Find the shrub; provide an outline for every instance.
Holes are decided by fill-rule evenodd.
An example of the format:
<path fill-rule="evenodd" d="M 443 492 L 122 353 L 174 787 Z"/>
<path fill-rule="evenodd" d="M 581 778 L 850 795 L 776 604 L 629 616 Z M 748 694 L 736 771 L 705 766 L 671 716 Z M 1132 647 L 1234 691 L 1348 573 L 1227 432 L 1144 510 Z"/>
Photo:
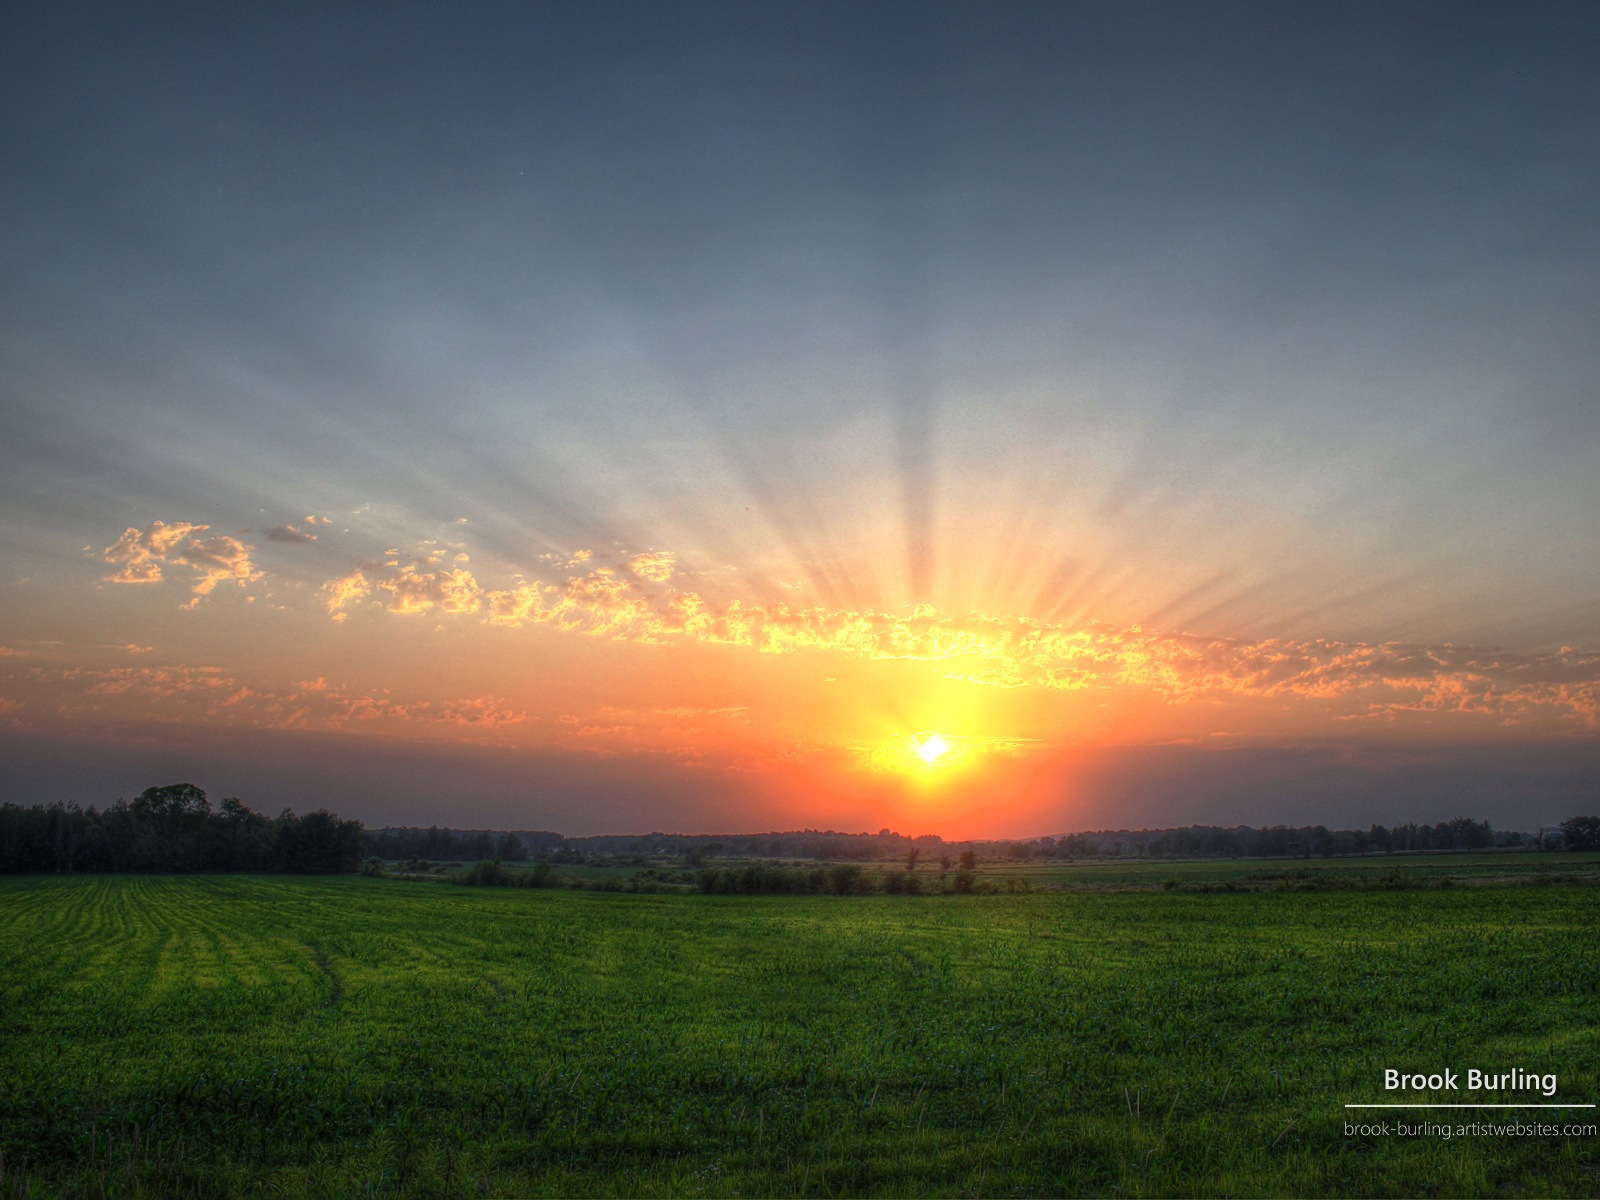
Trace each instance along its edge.
<path fill-rule="evenodd" d="M 476 864 L 466 872 L 451 874 L 451 882 L 472 886 L 522 887 L 531 888 L 553 886 L 551 867 L 548 862 L 539 862 L 531 870 L 521 871 L 507 869 L 497 860 L 486 860 Z M 580 881 L 574 881 L 574 886 L 581 886 Z"/>
<path fill-rule="evenodd" d="M 762 865 L 752 865 L 740 868 L 704 868 L 696 874 L 695 885 L 704 894 L 808 894 L 823 890 L 821 872 Z"/>
<path fill-rule="evenodd" d="M 828 888 L 832 893 L 841 895 L 850 893 L 859 889 L 862 875 L 861 867 L 854 864 L 837 864 L 827 869 Z"/>
<path fill-rule="evenodd" d="M 472 886 L 512 886 L 516 883 L 513 873 L 504 868 L 498 860 L 485 860 L 476 864 L 464 873 L 453 875 L 452 882 Z"/>

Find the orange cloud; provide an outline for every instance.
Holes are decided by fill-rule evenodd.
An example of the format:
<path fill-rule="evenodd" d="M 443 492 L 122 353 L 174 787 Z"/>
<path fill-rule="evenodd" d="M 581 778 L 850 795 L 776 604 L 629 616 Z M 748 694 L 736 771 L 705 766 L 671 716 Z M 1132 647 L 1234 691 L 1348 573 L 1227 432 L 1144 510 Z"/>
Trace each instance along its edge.
<path fill-rule="evenodd" d="M 110 578 L 113 583 L 141 583 L 158 582 L 164 577 L 160 564 L 169 552 L 193 532 L 207 530 L 209 526 L 178 522 L 171 525 L 157 519 L 144 531 L 129 526 L 115 543 L 104 550 L 105 562 L 122 564 L 122 569 Z"/>
<path fill-rule="evenodd" d="M 640 579 L 655 583 L 666 583 L 674 573 L 675 555 L 666 551 L 655 551 L 636 555 L 628 561 L 628 568 Z"/>
<path fill-rule="evenodd" d="M 324 583 L 322 590 L 328 595 L 327 606 L 335 621 L 347 620 L 345 607 L 371 595 L 373 590 L 371 582 L 367 580 L 364 568 L 358 567 L 347 576 Z"/>
<path fill-rule="evenodd" d="M 631 559 L 629 576 L 602 569 L 555 584 L 526 584 L 507 590 L 484 589 L 468 572 L 385 567 L 372 579 L 364 568 L 326 585 L 330 610 L 339 619 L 346 605 L 382 590 L 391 612 L 414 612 L 436 607 L 448 613 L 474 614 L 496 625 L 546 624 L 563 631 L 644 643 L 693 641 L 746 646 L 765 654 L 823 651 L 876 659 L 920 660 L 937 665 L 947 677 L 987 686 L 1071 691 L 1119 687 L 1144 689 L 1170 703 L 1225 697 L 1290 697 L 1324 704 L 1343 716 L 1390 717 L 1407 712 L 1475 712 L 1512 720 L 1539 714 L 1600 726 L 1600 654 L 1564 649 L 1554 654 L 1516 656 L 1467 647 L 1271 639 L 1254 642 L 1095 624 L 1068 626 L 975 613 L 950 615 L 923 604 L 904 614 L 769 605 L 711 604 L 697 594 L 664 586 L 671 569 L 665 553 Z"/>
<path fill-rule="evenodd" d="M 205 538 L 195 536 L 208 530 L 210 526 L 185 522 L 166 523 L 157 519 L 143 530 L 128 527 L 118 540 L 103 551 L 105 562 L 120 564 L 121 569 L 110 578 L 111 582 L 130 584 L 161 582 L 164 577 L 164 564 L 188 567 L 199 575 L 192 588 L 195 598 L 187 607 L 192 607 L 212 592 L 218 583 L 230 581 L 246 584 L 261 578 L 261 573 L 254 569 L 250 559 L 251 547 L 226 534 Z"/>
<path fill-rule="evenodd" d="M 483 594 L 470 572 L 460 568 L 447 571 L 421 571 L 409 563 L 391 578 L 377 585 L 390 593 L 391 599 L 387 607 L 393 612 L 402 613 L 423 612 L 436 606 L 448 613 L 461 614 L 476 612 L 481 605 Z"/>
<path fill-rule="evenodd" d="M 191 567 L 202 574 L 192 590 L 198 596 L 208 595 L 219 582 L 234 581 L 242 584 L 261 578 L 261 573 L 254 571 L 249 558 L 250 547 L 229 536 L 221 535 L 208 539 L 190 538 L 169 555 L 170 561 Z"/>
<path fill-rule="evenodd" d="M 369 564 L 358 567 L 347 576 L 323 584 L 329 610 L 338 620 L 344 617 L 344 609 L 354 602 L 382 593 L 388 594 L 383 604 L 389 611 L 402 614 L 422 613 L 436 607 L 449 614 L 475 613 L 484 604 L 485 594 L 470 572 L 462 568 L 447 570 L 425 570 L 409 563 L 403 566 Z"/>
<path fill-rule="evenodd" d="M 528 714 L 496 696 L 468 696 L 442 702 L 352 691 L 329 683 L 321 677 L 286 687 L 255 681 L 247 683 L 220 667 L 175 665 L 158 667 L 114 667 L 50 666 L 0 674 L 0 679 L 13 694 L 26 694 L 37 711 L 66 715 L 88 715 L 168 722 L 189 722 L 254 727 L 340 729 L 359 724 L 406 733 L 450 737 L 463 730 L 487 734 L 528 721 Z"/>

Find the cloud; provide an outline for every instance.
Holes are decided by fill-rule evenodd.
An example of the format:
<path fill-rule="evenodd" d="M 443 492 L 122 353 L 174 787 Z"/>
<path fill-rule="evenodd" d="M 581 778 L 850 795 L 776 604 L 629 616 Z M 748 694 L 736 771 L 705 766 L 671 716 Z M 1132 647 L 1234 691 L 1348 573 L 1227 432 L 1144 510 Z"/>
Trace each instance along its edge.
<path fill-rule="evenodd" d="M 347 576 L 324 583 L 322 590 L 328 595 L 327 606 L 334 619 L 340 621 L 347 619 L 346 606 L 372 595 L 372 584 L 367 580 L 365 572 L 371 567 L 357 567 Z"/>
<path fill-rule="evenodd" d="M 291 544 L 316 542 L 316 535 L 303 532 L 294 525 L 287 524 L 274 527 L 265 528 L 260 532 L 270 541 Z"/>
<path fill-rule="evenodd" d="M 209 594 L 218 583 L 231 581 L 243 584 L 261 578 L 261 573 L 254 571 L 249 558 L 251 547 L 230 536 L 221 535 L 207 539 L 190 538 L 168 555 L 170 562 L 186 565 L 201 573 L 201 577 L 192 588 L 197 597 Z"/>
<path fill-rule="evenodd" d="M 512 709 L 497 701 L 489 698 L 477 698 L 446 705 L 439 709 L 435 719 L 458 727 L 492 729 L 525 722 L 528 718 L 524 711 Z"/>
<path fill-rule="evenodd" d="M 144 583 L 159 582 L 163 577 L 161 563 L 174 548 L 193 533 L 207 530 L 209 526 L 178 522 L 170 525 L 158 519 L 144 530 L 128 527 L 117 541 L 103 551 L 105 562 L 122 564 L 122 569 L 110 578 L 113 583 Z"/>
<path fill-rule="evenodd" d="M 438 701 L 353 691 L 318 678 L 289 685 L 241 679 L 220 667 L 175 665 L 143 667 L 17 666 L 0 669 L 0 684 L 7 693 L 26 693 L 34 709 L 65 716 L 91 716 L 142 721 L 274 728 L 339 729 L 357 726 L 400 733 L 449 737 L 462 730 L 488 736 L 530 720 L 528 714 L 497 695 L 467 696 Z"/>
<path fill-rule="evenodd" d="M 634 575 L 646 581 L 656 583 L 666 583 L 674 573 L 675 555 L 665 550 L 638 554 L 629 560 L 628 566 Z"/>
<path fill-rule="evenodd" d="M 302 519 L 302 524 L 311 525 L 326 525 L 331 524 L 331 519 L 325 516 L 309 515 Z"/>
<path fill-rule="evenodd" d="M 411 562 L 402 566 L 386 563 L 359 566 L 347 576 L 323 584 L 329 610 L 337 620 L 345 617 L 344 608 L 357 601 L 386 592 L 384 605 L 389 611 L 402 614 L 424 613 L 436 607 L 448 614 L 475 613 L 485 602 L 485 593 L 468 570 L 460 568 L 448 570 L 426 570 Z"/>
<path fill-rule="evenodd" d="M 249 557 L 252 547 L 226 535 L 204 538 L 197 536 L 207 531 L 210 526 L 183 522 L 166 523 L 157 519 L 143 530 L 128 527 L 117 541 L 103 551 L 105 561 L 122 567 L 109 581 L 128 584 L 155 583 L 164 580 L 164 566 L 183 566 L 199 573 L 192 590 L 196 598 L 186 607 L 192 607 L 212 592 L 218 583 L 232 581 L 243 585 L 261 578 L 261 573 L 255 571 Z"/>
<path fill-rule="evenodd" d="M 628 576 L 600 568 L 558 584 L 526 583 L 510 590 L 485 589 L 469 572 L 369 565 L 324 586 L 336 620 L 351 602 L 379 593 L 389 611 L 407 613 L 438 609 L 504 626 L 543 624 L 563 631 L 644 643 L 687 641 L 745 646 L 761 653 L 831 652 L 867 658 L 927 661 L 948 677 L 986 686 L 1077 691 L 1118 688 L 1141 689 L 1173 705 L 1201 700 L 1294 698 L 1336 716 L 1387 720 L 1409 713 L 1475 713 L 1509 721 L 1549 716 L 1600 728 L 1600 654 L 1566 648 L 1554 653 L 1515 656 L 1475 647 L 1273 639 L 1245 641 L 1092 623 L 1072 626 L 978 613 L 946 614 L 926 605 L 901 613 L 708 602 L 697 593 L 670 588 L 670 555 L 660 553 L 632 558 Z"/>
<path fill-rule="evenodd" d="M 482 591 L 469 571 L 459 568 L 446 571 L 424 571 L 409 563 L 400 569 L 395 577 L 379 585 L 391 594 L 390 611 L 401 613 L 423 612 L 436 606 L 447 613 L 462 614 L 476 612 L 482 603 Z"/>

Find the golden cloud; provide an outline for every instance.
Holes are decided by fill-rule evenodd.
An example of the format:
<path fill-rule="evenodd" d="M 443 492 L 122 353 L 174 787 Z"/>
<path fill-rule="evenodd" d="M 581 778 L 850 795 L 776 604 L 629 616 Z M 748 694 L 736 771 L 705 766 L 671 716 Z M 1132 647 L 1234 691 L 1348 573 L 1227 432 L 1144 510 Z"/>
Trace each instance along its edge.
<path fill-rule="evenodd" d="M 346 606 L 380 593 L 387 594 L 383 604 L 389 611 L 402 614 L 422 613 L 437 607 L 446 613 L 461 614 L 476 612 L 484 604 L 485 594 L 470 572 L 463 568 L 448 570 L 425 570 L 412 563 L 401 566 L 388 563 L 380 565 L 368 564 L 358 567 L 346 576 L 329 581 L 322 586 L 328 609 L 337 619 L 343 619 Z"/>
<path fill-rule="evenodd" d="M 113 583 L 141 583 L 158 582 L 164 577 L 160 564 L 171 550 L 194 532 L 207 530 L 209 526 L 178 522 L 171 525 L 157 519 L 143 531 L 129 526 L 116 542 L 103 551 L 105 562 L 122 564 L 122 569 L 110 578 Z"/>
<path fill-rule="evenodd" d="M 1326 704 L 1342 716 L 1388 717 L 1407 712 L 1482 713 L 1510 720 L 1540 713 L 1600 726 L 1600 654 L 1564 648 L 1555 654 L 1511 655 L 1470 647 L 1275 639 L 1247 641 L 1097 624 L 1069 626 L 977 613 L 951 615 L 924 604 L 903 613 L 708 602 L 695 592 L 672 589 L 651 574 L 670 574 L 670 554 L 631 559 L 628 576 L 601 568 L 558 584 L 526 584 L 507 590 L 484 589 L 466 570 L 426 571 L 411 567 L 365 567 L 324 586 L 336 620 L 350 604 L 382 591 L 392 612 L 484 613 L 485 622 L 507 626 L 542 624 L 570 632 L 643 643 L 690 641 L 747 646 L 761 653 L 831 652 L 876 659 L 920 660 L 939 665 L 947 676 L 986 686 L 1037 687 L 1067 691 L 1115 687 L 1144 689 L 1171 703 L 1230 697 L 1289 697 Z"/>
<path fill-rule="evenodd" d="M 666 550 L 637 554 L 629 560 L 628 565 L 630 571 L 640 579 L 654 583 L 665 583 L 673 576 L 676 555 Z"/>
<path fill-rule="evenodd" d="M 161 582 L 164 577 L 164 564 L 188 567 L 199 575 L 192 589 L 195 598 L 187 607 L 192 607 L 214 590 L 218 583 L 230 581 L 246 584 L 262 577 L 254 568 L 249 557 L 253 548 L 230 536 L 198 537 L 210 526 L 185 522 L 167 523 L 158 519 L 142 530 L 129 526 L 115 543 L 103 550 L 105 562 L 121 565 L 120 570 L 109 578 L 111 582 L 133 584 Z"/>

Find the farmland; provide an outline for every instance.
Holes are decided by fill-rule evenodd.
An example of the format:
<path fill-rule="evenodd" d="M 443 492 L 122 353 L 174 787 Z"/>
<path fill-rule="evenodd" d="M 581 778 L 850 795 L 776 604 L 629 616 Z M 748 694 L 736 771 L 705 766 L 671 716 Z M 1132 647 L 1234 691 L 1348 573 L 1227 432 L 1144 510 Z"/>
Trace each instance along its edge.
<path fill-rule="evenodd" d="M 0 881 L 0 1195 L 778 1195 L 1596 1194 L 1600 1137 L 1345 1137 L 1346 1103 L 1384 1100 L 1382 1070 L 1511 1069 L 1557 1073 L 1561 1099 L 1594 1101 L 1600 1058 L 1600 942 L 1594 889 L 1571 861 L 1554 879 L 1485 886 L 1184 891 L 1222 870 L 1201 863 L 1177 870 L 1178 889 L 1126 890 L 1126 874 L 1095 890 L 964 896 L 721 896 L 456 887 L 363 877 L 164 876 L 28 877 Z M 1175 870 L 1143 866 L 1133 884 L 1158 884 Z M 1494 865 L 1462 865 L 1493 885 Z"/>

